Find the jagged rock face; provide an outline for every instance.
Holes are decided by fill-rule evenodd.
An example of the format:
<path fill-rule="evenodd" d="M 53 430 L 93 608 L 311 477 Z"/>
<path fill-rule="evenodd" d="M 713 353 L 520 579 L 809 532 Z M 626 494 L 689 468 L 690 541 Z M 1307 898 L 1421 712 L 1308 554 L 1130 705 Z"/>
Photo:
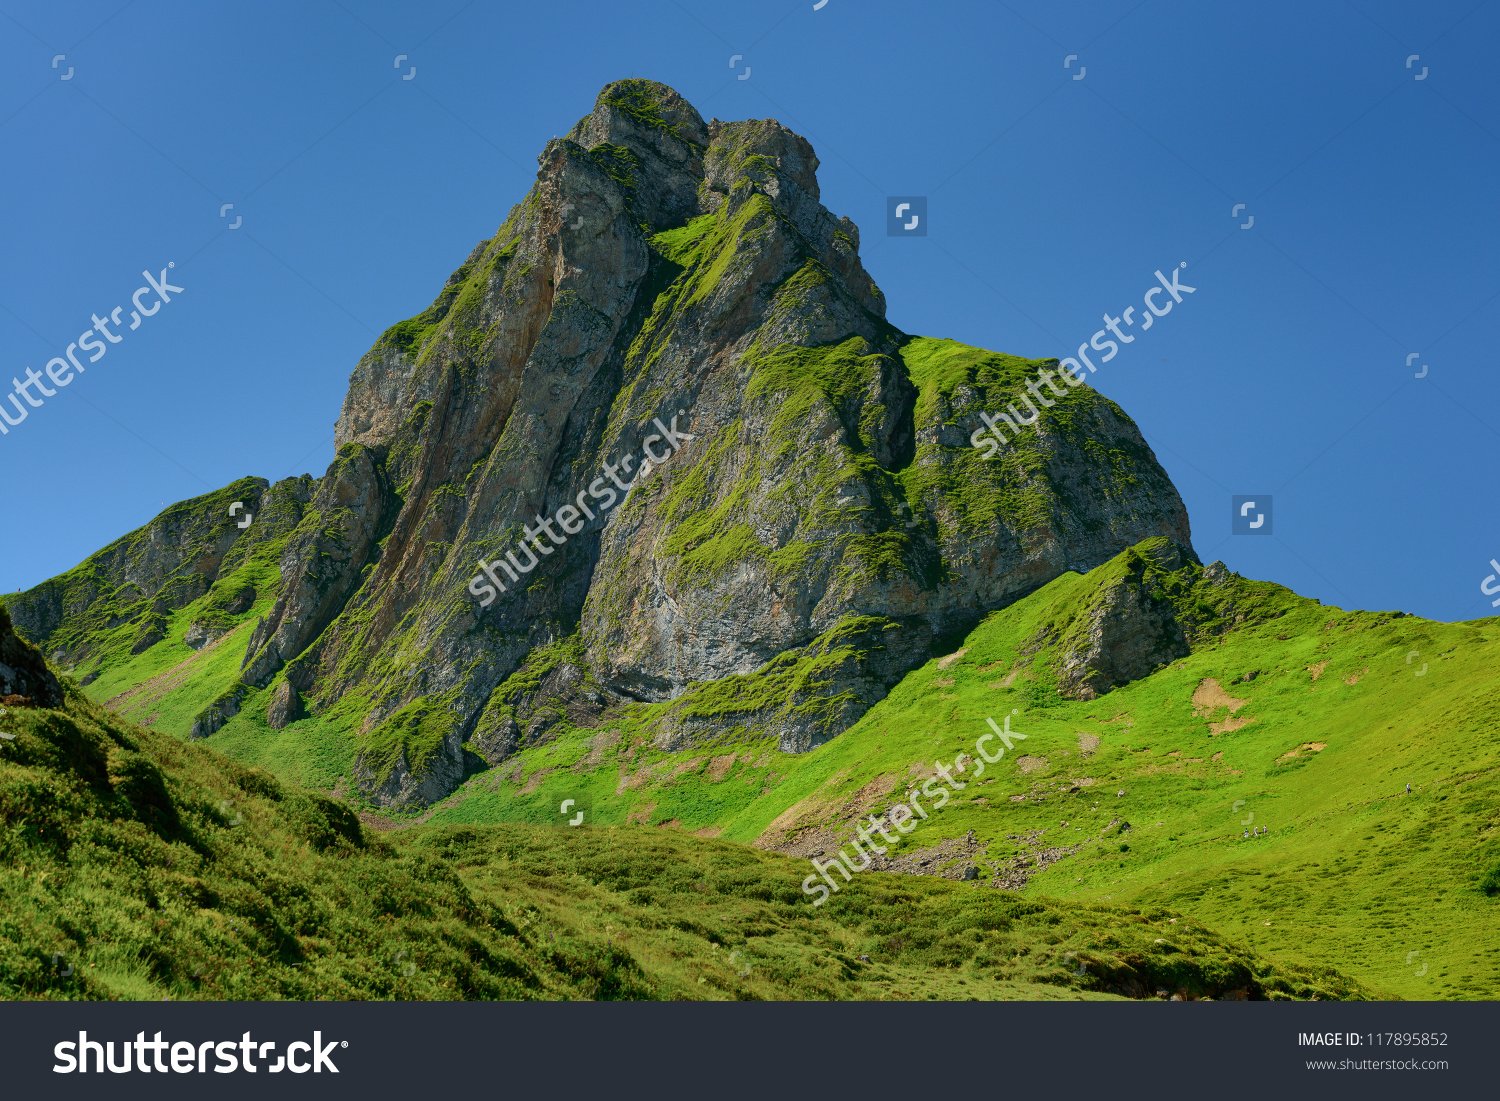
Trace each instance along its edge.
<path fill-rule="evenodd" d="M 644 80 L 606 86 L 590 115 L 541 153 L 537 184 L 492 239 L 480 243 L 427 311 L 390 329 L 355 369 L 336 438 L 369 459 L 358 481 L 371 509 L 335 548 L 296 533 L 283 556 L 283 599 L 255 637 L 244 677 L 262 685 L 287 661 L 289 680 L 324 704 L 351 690 L 372 700 L 364 730 L 384 764 L 364 767 L 362 785 L 378 803 L 433 799 L 461 779 L 466 736 L 491 764 L 545 732 L 491 697 L 532 651 L 580 633 L 598 690 L 623 699 L 672 701 L 697 684 L 791 666 L 852 617 L 880 616 L 899 627 L 900 644 L 843 647 L 837 675 L 818 686 L 789 675 L 781 695 L 745 690 L 743 714 L 684 707 L 662 719 L 658 740 L 677 746 L 732 723 L 774 729 L 786 749 L 806 749 L 837 734 L 929 654 L 931 643 L 1069 569 L 1088 569 L 1148 535 L 1189 539 L 1184 507 L 1127 416 L 1090 390 L 1072 392 L 1018 445 L 990 464 L 968 443 L 980 411 L 1014 395 L 1036 364 L 939 341 L 913 342 L 884 321 L 885 300 L 858 260 L 858 228 L 820 205 L 812 146 L 773 120 L 705 123 L 674 91 Z M 453 728 L 438 746 L 405 741 L 399 709 L 426 697 Z M 523 549 L 524 531 L 568 505 L 579 526 Z M 504 590 L 482 608 L 470 581 L 509 551 L 515 568 L 491 567 Z M 598 491 L 616 471 L 632 491 L 607 510 Z M 355 475 L 352 468 L 326 476 L 320 498 Z M 653 422 L 686 434 L 669 448 Z M 820 692 L 839 702 L 826 708 L 802 706 Z M 376 560 L 372 541 L 390 529 Z"/>
<path fill-rule="evenodd" d="M 229 628 L 222 620 L 215 616 L 208 619 L 194 619 L 184 634 L 183 643 L 195 650 L 199 650 L 226 634 Z M 236 588 L 221 605 L 224 616 L 237 616 L 249 610 L 257 599 L 257 592 L 253 585 L 245 584 Z"/>
<path fill-rule="evenodd" d="M 218 491 L 171 506 L 146 525 L 115 541 L 70 571 L 6 600 L 17 630 L 53 656 L 53 661 L 77 663 L 100 657 L 101 637 L 124 624 L 137 625 L 126 651 L 137 655 L 163 638 L 168 616 L 206 593 L 216 579 L 241 565 L 258 545 L 284 537 L 300 520 L 304 503 L 312 497 L 315 480 L 307 476 L 270 485 L 264 478 L 244 478 Z M 245 506 L 232 517 L 228 508 L 238 500 Z M 239 526 L 247 513 L 254 517 L 248 528 Z"/>
<path fill-rule="evenodd" d="M 578 727 L 593 728 L 612 701 L 595 686 L 588 683 L 586 671 L 571 662 L 562 662 L 545 675 L 535 689 L 518 699 L 508 713 L 498 716 L 495 722 L 480 724 L 471 740 L 474 750 L 491 766 L 497 766 L 523 747 L 541 745 L 553 739 L 556 723 L 565 718 Z"/>
<path fill-rule="evenodd" d="M 244 684 L 268 686 L 278 674 L 318 708 L 353 692 L 367 703 L 358 782 L 377 804 L 422 803 L 448 794 L 469 768 L 499 762 L 564 716 L 580 726 L 620 700 L 658 703 L 657 740 L 673 747 L 738 727 L 775 732 L 785 749 L 806 750 L 842 731 L 944 639 L 1068 569 L 1086 570 L 1150 535 L 1189 542 L 1186 510 L 1125 413 L 1085 386 L 1055 400 L 1032 429 L 991 461 L 970 444 L 980 411 L 1000 409 L 1043 364 L 901 333 L 885 321 L 885 299 L 860 263 L 858 227 L 821 206 L 812 146 L 776 121 L 706 122 L 669 87 L 634 79 L 606 86 L 590 114 L 540 154 L 537 183 L 491 239 L 479 243 L 426 311 L 389 329 L 355 368 L 335 433 L 340 453 L 282 553 L 280 597 L 246 652 Z M 568 642 L 575 678 L 555 664 L 532 684 L 533 656 Z"/>
<path fill-rule="evenodd" d="M 0 697 L 23 697 L 33 706 L 45 708 L 61 708 L 64 698 L 62 688 L 56 677 L 47 666 L 42 653 L 16 634 L 6 608 L 0 605 Z"/>
<path fill-rule="evenodd" d="M 496 767 L 519 750 L 541 745 L 556 737 L 558 723 L 565 720 L 575 727 L 593 728 L 608 720 L 618 699 L 599 685 L 582 662 L 582 647 L 576 638 L 533 651 L 520 668 L 491 693 L 485 707 L 474 726 L 469 745 L 484 762 Z"/>
<path fill-rule="evenodd" d="M 1112 688 L 1142 678 L 1160 666 L 1187 655 L 1190 651 L 1184 632 L 1175 619 L 1171 603 L 1155 600 L 1138 584 L 1122 581 L 1109 586 L 1102 594 L 1087 630 L 1087 643 L 1063 656 L 1058 692 L 1066 698 L 1084 700 L 1095 699 Z"/>
<path fill-rule="evenodd" d="M 411 767 L 409 751 L 403 751 L 388 769 L 381 770 L 362 757 L 355 765 L 355 781 L 371 801 L 379 805 L 393 807 L 426 805 L 444 798 L 458 787 L 465 775 L 465 760 L 460 733 L 455 728 L 433 752 L 429 754 L 415 770 Z"/>
<path fill-rule="evenodd" d="M 1178 619 L 1174 602 L 1147 576 L 1184 570 L 1197 562 L 1191 551 L 1163 541 L 1138 548 L 1137 560 L 1142 568 L 1105 583 L 1094 597 L 1081 629 L 1075 629 L 1059 660 L 1059 694 L 1071 699 L 1092 700 L 1116 687 L 1144 677 L 1161 666 L 1191 653 L 1188 637 Z"/>
<path fill-rule="evenodd" d="M 247 646 L 241 680 L 254 687 L 265 687 L 287 659 L 298 655 L 342 609 L 376 547 L 378 531 L 387 511 L 390 496 L 383 472 L 370 450 L 356 443 L 342 447 L 298 526 L 292 533 L 281 556 L 282 587 L 270 616 L 258 624 Z"/>
<path fill-rule="evenodd" d="M 736 727 L 777 737 L 781 752 L 805 752 L 841 733 L 886 695 L 912 667 L 915 654 L 927 658 L 933 638 L 930 623 L 915 615 L 898 621 L 880 617 L 857 616 L 842 619 L 838 626 L 801 648 L 784 652 L 749 677 L 732 676 L 678 698 L 654 725 L 656 747 L 673 751 L 720 736 Z"/>

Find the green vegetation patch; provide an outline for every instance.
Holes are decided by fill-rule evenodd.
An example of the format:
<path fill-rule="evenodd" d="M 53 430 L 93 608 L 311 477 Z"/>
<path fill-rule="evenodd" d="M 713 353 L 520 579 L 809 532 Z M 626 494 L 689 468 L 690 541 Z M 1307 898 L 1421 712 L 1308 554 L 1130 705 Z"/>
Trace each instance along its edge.
<path fill-rule="evenodd" d="M 441 694 L 420 696 L 406 704 L 360 738 L 360 752 L 366 766 L 374 772 L 377 785 L 385 781 L 397 763 L 404 758 L 409 773 L 414 777 L 424 774 L 427 763 L 458 724 L 459 714 L 453 706 L 463 693 L 460 687 Z"/>

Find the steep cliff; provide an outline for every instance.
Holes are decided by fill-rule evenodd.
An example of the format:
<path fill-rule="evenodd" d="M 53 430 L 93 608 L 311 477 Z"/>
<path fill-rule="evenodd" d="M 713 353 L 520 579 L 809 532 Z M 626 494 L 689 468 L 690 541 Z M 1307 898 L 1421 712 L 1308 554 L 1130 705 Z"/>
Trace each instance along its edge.
<path fill-rule="evenodd" d="M 197 647 L 218 636 L 256 601 L 256 589 L 241 574 L 255 559 L 278 558 L 287 536 L 298 524 L 317 481 L 306 475 L 270 485 L 264 478 L 243 478 L 220 490 L 170 506 L 149 523 L 110 544 L 73 569 L 25 592 L 7 596 L 4 601 L 16 630 L 61 665 L 80 670 L 93 666 L 94 672 L 147 650 L 163 639 L 167 616 L 209 596 L 188 632 L 188 644 Z"/>
<path fill-rule="evenodd" d="M 1049 364 L 899 332 L 885 320 L 885 299 L 860 263 L 858 227 L 821 206 L 812 146 L 774 120 L 708 122 L 667 86 L 630 79 L 606 86 L 589 115 L 540 154 L 537 182 L 492 238 L 479 243 L 426 311 L 387 330 L 355 367 L 337 427 L 338 454 L 282 548 L 276 605 L 252 635 L 233 705 L 265 687 L 273 727 L 338 705 L 359 711 L 357 780 L 370 800 L 391 807 L 426 803 L 450 793 L 470 770 L 497 764 L 562 720 L 587 727 L 613 707 L 646 703 L 663 748 L 744 729 L 776 732 L 784 749 L 806 750 L 839 734 L 943 641 L 1067 570 L 1085 571 L 1155 535 L 1191 547 L 1183 502 L 1127 415 L 1087 386 L 1070 389 L 994 459 L 969 445 L 981 412 L 1022 400 L 1024 383 Z"/>

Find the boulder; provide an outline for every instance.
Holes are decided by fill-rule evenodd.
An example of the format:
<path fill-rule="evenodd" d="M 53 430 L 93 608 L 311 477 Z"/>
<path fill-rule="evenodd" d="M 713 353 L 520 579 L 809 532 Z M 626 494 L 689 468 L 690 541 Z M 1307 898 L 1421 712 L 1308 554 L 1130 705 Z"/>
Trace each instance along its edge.
<path fill-rule="evenodd" d="M 274 729 L 283 729 L 290 723 L 304 716 L 302 700 L 296 688 L 287 680 L 282 680 L 272 693 L 267 712 L 267 723 Z"/>

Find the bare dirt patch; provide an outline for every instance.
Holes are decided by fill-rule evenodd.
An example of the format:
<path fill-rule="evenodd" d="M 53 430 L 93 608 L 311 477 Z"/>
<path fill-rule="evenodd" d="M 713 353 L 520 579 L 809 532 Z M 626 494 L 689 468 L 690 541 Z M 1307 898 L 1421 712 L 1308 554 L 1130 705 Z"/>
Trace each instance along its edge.
<path fill-rule="evenodd" d="M 723 826 L 711 826 L 692 831 L 693 835 L 702 838 L 717 838 L 722 832 Z"/>
<path fill-rule="evenodd" d="M 1254 718 L 1242 716 L 1232 716 L 1221 722 L 1209 723 L 1210 737 L 1230 732 L 1244 727 L 1254 722 Z"/>
<path fill-rule="evenodd" d="M 1278 762 L 1289 760 L 1298 757 L 1305 751 L 1315 753 L 1320 752 L 1326 748 L 1326 743 L 1309 742 L 1311 743 L 1305 743 L 1298 747 L 1277 758 Z"/>
<path fill-rule="evenodd" d="M 959 660 L 967 653 L 967 648 L 962 648 L 953 654 L 944 657 L 938 660 L 937 665 L 938 669 L 946 669 Z"/>
<path fill-rule="evenodd" d="M 878 776 L 847 797 L 841 797 L 837 790 L 839 784 L 848 779 L 847 772 L 841 771 L 833 776 L 818 790 L 784 811 L 773 820 L 753 843 L 754 847 L 782 852 L 790 851 L 788 846 L 804 840 L 809 831 L 824 823 L 835 820 L 845 821 L 862 816 L 884 800 L 897 786 L 897 775 Z"/>
<path fill-rule="evenodd" d="M 872 780 L 854 793 L 841 812 L 841 816 L 845 819 L 862 816 L 887 800 L 887 798 L 897 787 L 897 776 L 880 776 Z"/>
<path fill-rule="evenodd" d="M 1194 691 L 1192 698 L 1195 717 L 1202 719 L 1208 718 L 1221 709 L 1227 709 L 1228 714 L 1223 720 L 1209 723 L 1209 734 L 1213 736 L 1239 729 L 1255 721 L 1251 717 L 1236 716 L 1235 712 L 1247 704 L 1249 700 L 1239 699 L 1228 694 L 1215 678 L 1205 678 Z"/>
<path fill-rule="evenodd" d="M 1193 693 L 1192 699 L 1196 712 L 1203 715 L 1221 707 L 1227 707 L 1232 714 L 1249 701 L 1230 696 L 1220 685 L 1215 678 L 1205 678 Z"/>
<path fill-rule="evenodd" d="M 455 807 L 464 803 L 472 792 L 467 789 L 463 789 L 447 799 L 432 805 L 423 813 L 417 817 L 405 819 L 393 819 L 368 810 L 360 809 L 355 811 L 356 815 L 363 824 L 372 829 L 381 832 L 390 832 L 403 830 L 424 824 L 435 815 L 440 807 Z"/>
<path fill-rule="evenodd" d="M 590 739 L 590 752 L 572 767 L 576 771 L 591 771 L 602 764 L 605 753 L 620 742 L 622 735 L 618 728 L 601 731 Z"/>
<path fill-rule="evenodd" d="M 1028 755 L 1017 758 L 1017 766 L 1020 772 L 1027 773 L 1046 770 L 1049 766 L 1048 758 Z"/>
<path fill-rule="evenodd" d="M 732 753 L 716 757 L 712 759 L 707 770 L 707 775 L 711 782 L 722 782 L 728 774 L 737 758 L 737 754 Z"/>
<path fill-rule="evenodd" d="M 356 814 L 361 823 L 373 830 L 380 832 L 387 832 L 399 830 L 406 827 L 406 823 L 399 823 L 369 811 L 359 809 Z"/>
<path fill-rule="evenodd" d="M 629 776 L 625 776 L 622 769 L 622 777 L 616 789 L 617 794 L 627 790 L 637 790 L 642 788 L 659 776 L 671 770 L 673 766 L 671 760 L 665 760 L 653 765 L 645 765 Z"/>
<path fill-rule="evenodd" d="M 1343 678 L 1344 683 L 1351 686 L 1358 683 L 1363 676 L 1368 675 L 1369 671 L 1368 666 L 1359 673 L 1347 675 Z"/>
<path fill-rule="evenodd" d="M 553 768 L 539 768 L 526 777 L 525 783 L 520 790 L 519 794 L 529 794 L 538 790 L 546 776 L 557 770 Z"/>
<path fill-rule="evenodd" d="M 931 687 L 938 688 L 946 688 L 954 686 L 954 678 L 935 678 L 930 684 Z"/>
<path fill-rule="evenodd" d="M 636 809 L 627 814 L 627 823 L 632 824 L 648 825 L 650 818 L 656 807 L 657 803 L 646 803 L 641 805 Z"/>
<path fill-rule="evenodd" d="M 1315 664 L 1307 666 L 1307 670 L 1311 675 L 1311 679 L 1315 681 L 1320 677 L 1328 665 L 1328 661 L 1327 660 Z"/>
<path fill-rule="evenodd" d="M 1102 740 L 1100 736 L 1094 734 L 1079 732 L 1077 736 L 1080 753 L 1084 756 L 1089 756 L 1098 748 Z"/>

